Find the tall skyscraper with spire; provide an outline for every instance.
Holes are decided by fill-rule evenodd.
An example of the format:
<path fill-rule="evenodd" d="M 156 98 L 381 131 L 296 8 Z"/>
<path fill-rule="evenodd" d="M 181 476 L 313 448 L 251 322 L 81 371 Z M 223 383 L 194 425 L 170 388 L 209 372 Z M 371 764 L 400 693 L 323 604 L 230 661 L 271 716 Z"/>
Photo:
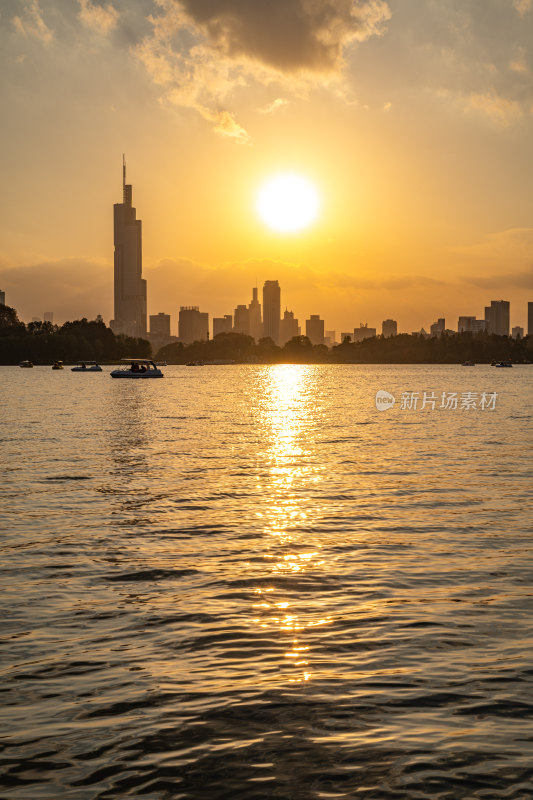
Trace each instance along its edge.
<path fill-rule="evenodd" d="M 278 281 L 267 280 L 264 284 L 263 291 L 263 336 L 271 338 L 277 346 L 279 343 L 280 317 L 281 302 L 280 304 L 280 287 Z"/>
<path fill-rule="evenodd" d="M 263 330 L 261 310 L 261 305 L 258 300 L 258 291 L 257 287 L 253 287 L 253 297 L 248 307 L 249 313 L 249 332 L 251 336 L 253 336 L 257 343 L 263 334 Z"/>
<path fill-rule="evenodd" d="M 136 210 L 132 205 L 132 186 L 126 183 L 126 165 L 123 157 L 123 202 L 114 204 L 114 318 L 110 323 L 114 333 L 137 337 L 147 337 L 147 315 L 146 282 L 142 277 L 142 221 L 136 219 Z"/>

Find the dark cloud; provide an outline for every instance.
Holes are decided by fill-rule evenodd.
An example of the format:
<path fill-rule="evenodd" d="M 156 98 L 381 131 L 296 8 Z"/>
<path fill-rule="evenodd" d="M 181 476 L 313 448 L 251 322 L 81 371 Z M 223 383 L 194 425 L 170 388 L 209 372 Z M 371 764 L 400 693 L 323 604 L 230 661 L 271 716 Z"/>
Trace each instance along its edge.
<path fill-rule="evenodd" d="M 377 32 L 379 25 L 389 17 L 388 5 L 381 0 L 355 1 L 350 0 L 225 0 L 178 0 L 188 17 L 205 32 L 213 44 L 227 56 L 234 58 L 249 57 L 282 72 L 306 70 L 328 71 L 339 68 L 344 45 L 355 39 L 362 40 Z"/>

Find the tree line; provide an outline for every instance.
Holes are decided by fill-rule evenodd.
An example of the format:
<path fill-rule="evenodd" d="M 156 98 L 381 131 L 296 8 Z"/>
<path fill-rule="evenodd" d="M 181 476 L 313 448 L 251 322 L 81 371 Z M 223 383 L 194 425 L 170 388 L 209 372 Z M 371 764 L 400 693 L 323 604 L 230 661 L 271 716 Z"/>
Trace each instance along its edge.
<path fill-rule="evenodd" d="M 29 360 L 36 364 L 48 364 L 60 360 L 66 362 L 89 361 L 115 362 L 124 357 L 135 356 L 148 359 L 151 355 L 151 346 L 147 340 L 114 334 L 102 321 L 82 319 L 64 323 L 61 327 L 48 322 L 32 322 L 25 324 L 19 320 L 15 309 L 0 304 L 0 363 L 4 365 L 16 364 L 23 360 Z"/>
<path fill-rule="evenodd" d="M 313 345 L 307 336 L 295 336 L 282 347 L 276 346 L 271 338 L 265 337 L 256 342 L 251 336 L 234 333 L 220 333 L 211 340 L 185 345 L 179 342 L 166 345 L 157 352 L 155 358 L 173 364 L 184 364 L 195 362 L 232 361 L 243 363 L 459 363 L 469 360 L 481 363 L 508 360 L 518 363 L 533 362 L 533 336 L 520 339 L 483 333 L 474 334 L 465 332 L 432 338 L 417 334 L 401 334 L 391 337 L 375 336 L 356 343 L 346 341 L 329 349 L 323 345 Z"/>
<path fill-rule="evenodd" d="M 251 336 L 235 333 L 221 333 L 210 340 L 186 344 L 175 342 L 164 346 L 155 354 L 155 359 L 172 364 L 203 362 L 270 363 L 460 363 L 467 360 L 481 363 L 508 360 L 518 363 L 531 363 L 533 359 L 533 336 L 528 336 L 522 339 L 480 333 L 474 334 L 465 332 L 430 338 L 419 334 L 401 334 L 391 337 L 375 336 L 356 343 L 346 341 L 329 349 L 323 345 L 313 345 L 307 336 L 295 336 L 282 347 L 277 346 L 270 337 L 265 337 L 256 342 Z M 117 335 L 101 321 L 84 319 L 67 322 L 60 326 L 47 322 L 32 322 L 25 324 L 19 320 L 15 309 L 0 304 L 0 363 L 8 365 L 27 359 L 36 364 L 49 364 L 58 360 L 73 362 L 87 360 L 115 362 L 124 357 L 150 358 L 152 354 L 151 346 L 148 340 Z"/>

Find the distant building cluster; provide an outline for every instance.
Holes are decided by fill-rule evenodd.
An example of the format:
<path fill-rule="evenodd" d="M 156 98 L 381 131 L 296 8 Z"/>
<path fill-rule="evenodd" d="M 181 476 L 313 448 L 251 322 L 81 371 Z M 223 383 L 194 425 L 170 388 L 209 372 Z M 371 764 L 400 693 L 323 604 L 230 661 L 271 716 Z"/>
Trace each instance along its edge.
<path fill-rule="evenodd" d="M 155 350 L 176 340 L 185 344 L 208 340 L 210 336 L 210 315 L 194 305 L 180 307 L 177 336 L 171 334 L 171 315 L 161 312 L 150 315 L 148 330 L 147 321 L 147 282 L 142 276 L 142 222 L 136 218 L 136 210 L 132 203 L 132 185 L 126 183 L 126 164 L 123 158 L 122 188 L 123 192 L 122 203 L 114 204 L 114 317 L 109 324 L 115 333 L 150 339 Z M 286 308 L 281 315 L 281 289 L 278 280 L 266 280 L 263 286 L 261 304 L 258 287 L 253 287 L 251 303 L 237 305 L 232 314 L 212 318 L 212 336 L 231 332 L 251 336 L 256 342 L 263 338 L 269 338 L 274 344 L 282 346 L 295 337 L 302 336 L 302 329 L 293 311 Z M 510 332 L 510 301 L 494 300 L 485 308 L 482 320 L 473 315 L 458 316 L 457 332 L 486 333 L 520 338 L 524 337 L 524 328 L 515 325 Z M 305 322 L 305 335 L 313 345 L 324 345 L 329 348 L 338 343 L 359 342 L 378 335 L 377 328 L 361 322 L 353 331 L 341 332 L 338 341 L 334 330 L 326 330 L 324 321 L 319 314 L 311 314 Z M 429 334 L 423 329 L 413 333 L 427 337 L 439 337 L 456 331 L 446 327 L 446 319 L 442 316 L 430 325 Z M 388 338 L 398 335 L 398 322 L 393 319 L 385 319 L 381 325 L 381 336 Z M 528 302 L 527 334 L 533 337 L 533 302 Z M 34 316 L 33 322 L 54 323 L 54 311 L 44 311 L 42 320 Z M 0 304 L 6 305 L 6 293 L 0 289 Z M 104 322 L 99 314 L 97 320 Z"/>

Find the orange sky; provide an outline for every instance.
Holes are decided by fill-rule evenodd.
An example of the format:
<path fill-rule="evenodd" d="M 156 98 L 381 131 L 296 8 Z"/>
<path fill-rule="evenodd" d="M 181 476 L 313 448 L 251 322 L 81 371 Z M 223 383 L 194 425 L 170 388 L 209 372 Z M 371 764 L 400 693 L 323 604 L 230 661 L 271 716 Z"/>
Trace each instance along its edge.
<path fill-rule="evenodd" d="M 121 201 L 121 157 L 125 151 L 137 214 L 143 220 L 144 272 L 148 280 L 149 313 L 164 311 L 176 317 L 178 306 L 194 304 L 218 317 L 249 301 L 254 283 L 279 278 L 283 302 L 303 321 L 311 313 L 321 313 L 328 329 L 347 331 L 362 320 L 379 328 L 383 318 L 394 317 L 403 331 L 417 330 L 442 315 L 453 328 L 460 313 L 479 316 L 490 299 L 511 299 L 511 324 L 525 324 L 526 301 L 533 300 L 532 190 L 533 182 L 533 3 L 529 0 L 444 0 L 434 3 L 332 0 L 316 4 L 295 0 L 243 3 L 236 0 L 141 0 L 108 2 L 13 0 L 0 19 L 3 107 L 7 112 L 1 132 L 2 181 L 0 287 L 25 320 L 53 309 L 57 321 L 100 313 L 109 321 L 112 309 L 112 203 Z M 253 205 L 260 183 L 282 169 L 298 172 L 315 182 L 322 199 L 321 217 L 306 232 L 278 235 L 258 219 Z"/>

